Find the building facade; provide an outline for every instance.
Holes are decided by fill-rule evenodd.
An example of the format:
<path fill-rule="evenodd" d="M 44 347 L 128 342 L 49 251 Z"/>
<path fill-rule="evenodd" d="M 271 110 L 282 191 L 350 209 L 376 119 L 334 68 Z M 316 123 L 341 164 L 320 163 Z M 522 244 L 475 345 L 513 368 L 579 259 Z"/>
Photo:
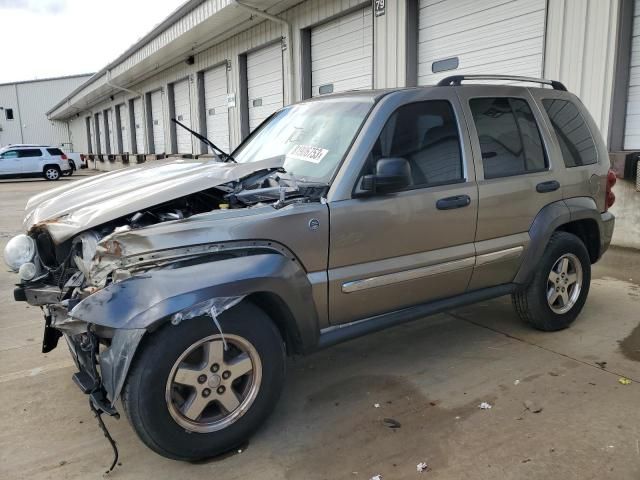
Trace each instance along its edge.
<path fill-rule="evenodd" d="M 211 139 L 224 150 L 233 150 L 262 120 L 284 105 L 311 97 L 348 90 L 430 85 L 451 74 L 480 73 L 519 75 L 560 80 L 586 104 L 624 173 L 636 157 L 631 152 L 640 151 L 640 0 L 284 0 L 190 0 L 119 57 L 49 110 L 49 119 L 68 123 L 73 146 L 108 163 L 128 155 L 195 155 L 207 153 L 207 146 L 170 121 L 174 118 Z M 635 187 L 623 191 L 618 203 L 640 224 Z M 640 242 L 640 232 L 633 227 L 619 238 L 621 244 Z"/>
<path fill-rule="evenodd" d="M 0 84 L 0 147 L 11 144 L 24 143 L 39 143 L 59 146 L 69 151 L 73 151 L 74 146 L 71 141 L 68 122 L 48 119 L 46 113 L 55 103 L 88 80 L 91 75 L 75 75 L 64 77 Z M 77 148 L 84 148 L 84 145 L 78 145 Z"/>

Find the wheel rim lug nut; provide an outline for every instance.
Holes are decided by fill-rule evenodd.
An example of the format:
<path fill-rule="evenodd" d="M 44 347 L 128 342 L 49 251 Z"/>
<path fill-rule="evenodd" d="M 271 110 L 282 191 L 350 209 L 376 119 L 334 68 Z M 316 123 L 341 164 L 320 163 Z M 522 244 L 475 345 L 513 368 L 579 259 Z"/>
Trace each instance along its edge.
<path fill-rule="evenodd" d="M 222 377 L 223 379 L 227 379 L 231 376 L 231 372 L 227 370 L 222 373 Z"/>
<path fill-rule="evenodd" d="M 216 363 L 211 366 L 211 371 L 214 373 L 216 373 L 219 369 L 220 368 L 218 364 Z"/>
<path fill-rule="evenodd" d="M 202 392 L 203 397 L 207 397 L 211 394 L 211 390 L 207 388 L 205 388 Z"/>
<path fill-rule="evenodd" d="M 203 374 L 198 377 L 197 381 L 201 384 L 205 383 L 207 379 L 206 375 Z"/>
<path fill-rule="evenodd" d="M 217 389 L 217 393 L 219 394 L 223 394 L 225 391 L 225 387 L 223 386 L 219 386 Z"/>

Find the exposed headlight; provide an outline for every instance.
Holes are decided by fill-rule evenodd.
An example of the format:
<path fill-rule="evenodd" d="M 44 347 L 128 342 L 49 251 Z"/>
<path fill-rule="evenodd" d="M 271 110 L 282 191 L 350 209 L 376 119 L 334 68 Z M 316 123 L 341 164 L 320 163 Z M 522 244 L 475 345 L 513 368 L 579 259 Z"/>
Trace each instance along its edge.
<path fill-rule="evenodd" d="M 30 262 L 27 262 L 20 266 L 18 273 L 20 278 L 23 280 L 28 281 L 32 280 L 37 274 L 38 270 L 35 264 Z"/>
<path fill-rule="evenodd" d="M 4 258 L 5 262 L 12 270 L 17 271 L 24 264 L 31 261 L 35 254 L 36 249 L 34 240 L 30 237 L 24 234 L 20 234 L 12 238 L 7 244 L 4 250 Z"/>

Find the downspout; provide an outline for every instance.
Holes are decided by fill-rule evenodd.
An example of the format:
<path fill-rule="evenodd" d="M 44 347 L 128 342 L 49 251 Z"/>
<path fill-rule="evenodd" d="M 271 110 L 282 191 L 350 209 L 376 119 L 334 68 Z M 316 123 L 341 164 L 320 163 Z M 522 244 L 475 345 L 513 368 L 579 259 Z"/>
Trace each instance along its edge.
<path fill-rule="evenodd" d="M 111 70 L 107 69 L 106 72 L 106 84 L 113 88 L 129 93 L 141 98 L 141 102 L 143 107 L 143 125 L 145 126 L 143 130 L 146 134 L 144 136 L 144 140 L 145 150 L 149 150 L 146 128 L 147 122 L 147 107 L 143 92 L 133 90 L 111 83 Z M 132 142 L 132 136 L 130 133 L 129 137 L 129 141 Z M 141 154 L 141 152 L 137 152 L 137 154 Z"/>
<path fill-rule="evenodd" d="M 234 3 L 248 11 L 256 15 L 285 26 L 287 31 L 286 38 L 286 46 L 288 54 L 288 72 L 289 94 L 289 104 L 294 103 L 295 99 L 294 90 L 295 92 L 295 85 L 293 73 L 294 68 L 293 45 L 293 29 L 291 23 L 277 16 L 269 14 L 261 10 L 244 4 L 237 0 Z"/>

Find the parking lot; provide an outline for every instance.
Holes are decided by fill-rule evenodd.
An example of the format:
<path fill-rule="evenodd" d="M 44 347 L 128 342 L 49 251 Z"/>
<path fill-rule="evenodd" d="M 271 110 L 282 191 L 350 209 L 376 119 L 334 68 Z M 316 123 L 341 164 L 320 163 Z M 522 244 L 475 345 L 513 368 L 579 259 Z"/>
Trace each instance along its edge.
<path fill-rule="evenodd" d="M 368 479 L 379 474 L 384 480 L 417 478 L 532 479 L 640 479 L 640 252 L 612 248 L 594 269 L 590 295 L 584 310 L 572 328 L 558 333 L 540 333 L 519 322 L 506 297 L 421 320 L 325 350 L 308 357 L 289 360 L 287 386 L 273 416 L 246 446 L 231 455 L 192 465 L 156 456 L 139 441 L 125 420 L 105 419 L 120 449 L 120 464 L 108 477 L 123 479 L 146 478 L 163 479 L 203 478 L 230 479 Z M 41 354 L 42 317 L 38 309 L 12 301 L 14 275 L 2 270 L 0 277 L 0 397 L 3 427 L 0 433 L 0 479 L 100 478 L 111 462 L 112 452 L 88 407 L 88 401 L 71 380 L 74 368 L 64 343 L 47 355 Z M 37 180 L 0 181 L 0 203 L 5 211 L 0 220 L 0 247 L 21 230 L 22 210 L 30 195 L 77 180 L 79 175 L 56 182 Z M 426 472 L 418 473 L 415 466 L 422 461 L 429 465 Z M 632 380 L 628 386 L 618 382 L 622 376 Z M 483 401 L 493 408 L 479 409 Z"/>

